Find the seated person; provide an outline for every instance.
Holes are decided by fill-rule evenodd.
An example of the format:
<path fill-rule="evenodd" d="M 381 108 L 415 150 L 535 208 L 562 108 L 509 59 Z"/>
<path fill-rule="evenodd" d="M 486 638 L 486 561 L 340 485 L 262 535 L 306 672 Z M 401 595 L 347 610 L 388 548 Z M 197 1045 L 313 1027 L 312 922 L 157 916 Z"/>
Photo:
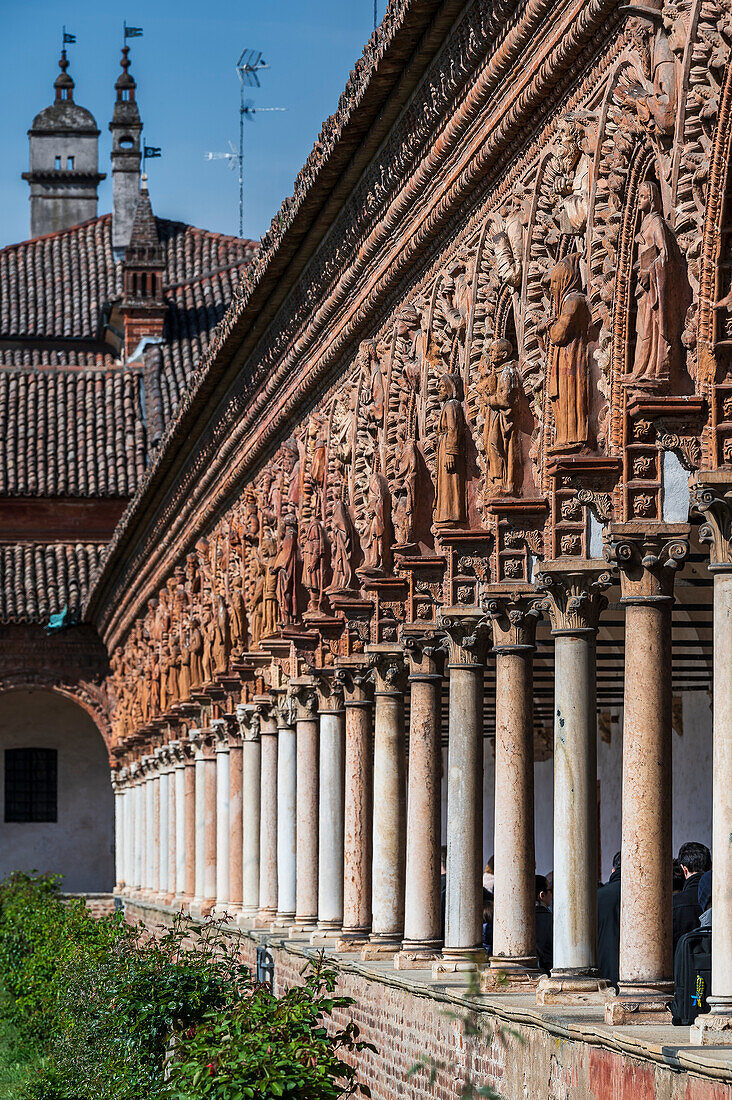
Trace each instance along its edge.
<path fill-rule="evenodd" d="M 675 952 L 679 940 L 682 935 L 697 928 L 702 911 L 698 897 L 698 886 L 703 873 L 711 869 L 711 855 L 709 849 L 701 843 L 690 842 L 681 846 L 678 857 L 685 880 L 684 888 L 673 896 L 673 947 Z"/>
<path fill-rule="evenodd" d="M 539 969 L 547 974 L 551 972 L 553 960 L 553 916 L 550 907 L 552 900 L 552 892 L 546 877 L 541 875 L 535 875 L 536 914 L 536 934 L 537 952 Z"/>

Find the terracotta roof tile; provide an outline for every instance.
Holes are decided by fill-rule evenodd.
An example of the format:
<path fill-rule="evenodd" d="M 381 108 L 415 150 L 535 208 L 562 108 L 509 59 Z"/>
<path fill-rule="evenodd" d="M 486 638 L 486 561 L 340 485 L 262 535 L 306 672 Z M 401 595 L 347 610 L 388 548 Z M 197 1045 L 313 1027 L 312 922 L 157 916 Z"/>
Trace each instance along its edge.
<path fill-rule="evenodd" d="M 0 546 L 0 621 L 6 623 L 47 622 L 50 615 L 57 613 L 67 606 L 71 614 L 78 612 L 87 593 L 92 575 L 98 566 L 103 546 L 96 544 L 70 544 L 60 543 L 49 546 L 22 543 Z"/>

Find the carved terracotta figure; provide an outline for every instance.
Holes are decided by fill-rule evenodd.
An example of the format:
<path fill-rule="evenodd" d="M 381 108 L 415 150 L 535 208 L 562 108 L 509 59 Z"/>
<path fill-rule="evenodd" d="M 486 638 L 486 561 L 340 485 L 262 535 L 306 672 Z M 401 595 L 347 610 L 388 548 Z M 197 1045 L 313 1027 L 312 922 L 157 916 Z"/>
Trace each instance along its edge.
<path fill-rule="evenodd" d="M 550 344 L 549 357 L 548 394 L 552 407 L 556 429 L 556 437 L 553 449 L 557 451 L 576 450 L 587 446 L 589 434 L 588 415 L 588 348 L 591 319 L 588 301 L 582 290 L 580 263 L 578 255 L 571 255 L 558 262 L 552 270 L 551 289 L 553 316 L 548 328 Z"/>
<path fill-rule="evenodd" d="M 503 494 L 514 495 L 519 487 L 521 461 L 520 441 L 517 422 L 521 385 L 517 366 L 510 358 L 513 350 L 510 341 L 503 339 L 492 341 L 483 368 L 483 376 L 476 386 L 481 410 L 485 418 L 483 432 L 484 447 L 486 460 L 486 488 L 489 495 Z"/>
<path fill-rule="evenodd" d="M 243 579 L 241 573 L 237 573 L 233 580 L 230 600 L 231 612 L 231 643 L 232 651 L 239 656 L 246 642 L 246 608 L 243 590 Z"/>
<path fill-rule="evenodd" d="M 639 208 L 643 215 L 639 236 L 637 270 L 637 284 L 636 343 L 633 370 L 626 380 L 630 384 L 653 388 L 669 379 L 671 368 L 679 363 L 681 352 L 680 338 L 687 304 L 685 263 L 673 231 L 663 217 L 660 193 L 656 184 L 646 181 L 640 185 L 638 196 Z"/>
<path fill-rule="evenodd" d="M 322 525 L 317 518 L 312 518 L 308 524 L 303 552 L 303 583 L 310 593 L 308 608 L 310 612 L 319 610 L 322 600 L 326 552 L 326 536 Z"/>
<path fill-rule="evenodd" d="M 361 570 L 367 574 L 380 574 L 386 569 L 386 559 L 388 528 L 389 490 L 385 477 L 374 470 L 369 479 L 366 522 L 365 528 L 361 541 L 364 554 L 364 562 Z"/>
<path fill-rule="evenodd" d="M 393 498 L 392 518 L 397 545 L 404 546 L 412 543 L 419 474 L 419 457 L 415 441 L 410 439 L 403 446 L 398 460 Z"/>
<path fill-rule="evenodd" d="M 352 559 L 354 546 L 353 533 L 353 526 L 346 502 L 340 499 L 335 502 L 331 524 L 332 554 L 332 581 L 328 591 L 332 593 L 342 592 L 351 588 L 352 576 Z"/>
<path fill-rule="evenodd" d="M 208 608 L 205 613 L 202 625 L 203 639 L 202 666 L 202 676 L 204 685 L 210 683 L 213 679 L 214 672 L 212 651 L 215 632 L 216 628 L 212 611 Z"/>
<path fill-rule="evenodd" d="M 278 627 L 278 608 L 279 572 L 276 567 L 277 557 L 274 541 L 270 539 L 265 539 L 262 545 L 262 556 L 264 564 L 262 606 L 262 620 L 261 637 L 265 638 L 275 633 Z"/>
<path fill-rule="evenodd" d="M 192 690 L 200 687 L 203 681 L 203 665 L 202 660 L 203 654 L 204 642 L 199 620 L 193 617 L 190 623 L 189 648 L 190 656 L 190 681 Z"/>
<path fill-rule="evenodd" d="M 296 620 L 298 611 L 297 606 L 296 580 L 297 544 L 297 519 L 292 513 L 284 517 L 284 532 L 279 551 L 275 559 L 273 568 L 277 577 L 277 600 L 279 607 L 279 619 L 285 625 L 290 625 Z"/>
<path fill-rule="evenodd" d="M 150 713 L 151 717 L 157 717 L 160 712 L 160 669 L 159 660 L 156 654 L 153 654 L 152 658 L 150 680 Z"/>
<path fill-rule="evenodd" d="M 179 672 L 180 648 L 175 641 L 168 646 L 168 664 L 166 694 L 168 708 L 179 701 Z"/>
<path fill-rule="evenodd" d="M 213 628 L 211 650 L 211 656 L 214 675 L 224 675 L 227 671 L 231 645 L 230 638 L 229 615 L 227 607 L 223 598 L 220 594 L 216 596 L 215 615 L 213 622 Z"/>
<path fill-rule="evenodd" d="M 253 589 L 250 604 L 249 617 L 252 645 L 258 645 L 263 633 L 263 605 L 265 574 L 265 566 L 261 550 L 255 550 L 253 557 Z"/>
<path fill-rule="evenodd" d="M 140 688 L 140 704 L 141 718 L 144 725 L 147 725 L 150 718 L 150 682 L 152 671 L 152 662 L 148 651 L 143 664 Z"/>
<path fill-rule="evenodd" d="M 559 228 L 562 233 L 577 235 L 584 233 L 587 221 L 591 164 L 584 132 L 573 115 L 562 120 L 558 129 L 558 146 L 555 158 L 558 173 L 553 182 L 553 190 L 560 199 L 559 206 Z"/>
<path fill-rule="evenodd" d="M 462 387 L 459 375 L 448 373 L 441 378 L 438 391 L 442 406 L 438 426 L 438 437 L 435 469 L 436 489 L 434 520 L 436 525 L 464 523 L 466 519 L 465 489 L 466 485 L 466 448 L 467 426 L 461 400 Z"/>
<path fill-rule="evenodd" d="M 180 647 L 178 682 L 178 699 L 180 703 L 187 703 L 190 701 L 191 683 L 191 656 L 190 649 L 184 645 Z"/>
<path fill-rule="evenodd" d="M 165 714 L 170 703 L 168 695 L 168 680 L 169 660 L 167 650 L 164 646 L 161 650 L 159 662 L 159 705 L 161 714 Z"/>

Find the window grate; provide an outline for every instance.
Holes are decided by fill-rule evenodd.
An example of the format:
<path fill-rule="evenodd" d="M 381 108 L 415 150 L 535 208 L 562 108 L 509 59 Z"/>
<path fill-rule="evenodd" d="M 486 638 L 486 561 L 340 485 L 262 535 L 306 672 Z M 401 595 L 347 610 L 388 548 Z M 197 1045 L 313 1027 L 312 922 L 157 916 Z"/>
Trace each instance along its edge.
<path fill-rule="evenodd" d="M 57 749 L 19 748 L 5 750 L 5 822 L 57 822 Z"/>

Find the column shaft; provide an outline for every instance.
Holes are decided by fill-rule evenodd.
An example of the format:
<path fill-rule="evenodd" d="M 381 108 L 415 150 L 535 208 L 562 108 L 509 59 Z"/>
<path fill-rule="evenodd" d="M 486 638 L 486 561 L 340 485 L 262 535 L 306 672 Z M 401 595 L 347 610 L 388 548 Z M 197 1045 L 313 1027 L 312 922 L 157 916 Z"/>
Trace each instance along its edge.
<path fill-rule="evenodd" d="M 197 821 L 196 816 L 198 811 L 197 798 L 196 769 L 195 761 L 190 755 L 186 757 L 184 773 L 185 832 L 184 847 L 185 856 L 184 869 L 184 880 L 183 893 L 189 907 L 196 892 L 196 862 L 198 839 Z"/>
<path fill-rule="evenodd" d="M 371 923 L 371 894 L 373 799 L 372 738 L 372 703 L 368 694 L 368 684 L 363 674 L 358 672 L 344 677 L 345 697 L 345 769 L 344 856 L 343 941 L 364 942 L 368 935 Z"/>
<path fill-rule="evenodd" d="M 243 744 L 243 915 L 252 920 L 259 911 L 260 866 L 261 750 L 257 724 L 255 731 L 256 736 L 246 737 Z"/>
<path fill-rule="evenodd" d="M 296 931 L 311 931 L 317 926 L 318 896 L 318 775 L 319 762 L 318 747 L 319 722 L 316 716 L 308 711 L 315 706 L 313 693 L 313 698 L 307 702 L 308 716 L 304 717 L 299 714 L 297 720 L 297 839 L 296 906 L 295 927 Z"/>
<path fill-rule="evenodd" d="M 216 839 L 215 872 L 216 905 L 218 913 L 229 911 L 229 850 L 230 832 L 229 809 L 230 780 L 229 769 L 229 744 L 223 729 L 216 732 L 219 739 L 216 746 Z"/>
<path fill-rule="evenodd" d="M 319 818 L 318 933 L 339 933 L 343 922 L 344 859 L 344 820 L 345 712 L 341 709 L 323 710 L 321 705 L 320 722 Z M 327 705 L 335 707 L 343 700 L 327 697 Z"/>
<path fill-rule="evenodd" d="M 276 917 L 278 900 L 277 856 L 278 756 L 278 741 L 276 727 L 270 718 L 263 726 L 261 732 L 260 835 L 260 870 L 258 923 L 263 924 L 271 923 Z"/>
<path fill-rule="evenodd" d="M 280 725 L 278 719 L 277 832 L 277 866 L 278 898 L 277 925 L 289 923 L 295 918 L 296 902 L 296 837 L 297 831 L 296 802 L 297 780 L 297 747 L 295 730 L 289 725 Z"/>
<path fill-rule="evenodd" d="M 229 903 L 232 911 L 240 911 L 242 906 L 243 813 L 242 792 L 242 746 L 240 737 L 230 734 L 229 739 Z"/>
<path fill-rule="evenodd" d="M 714 578 L 714 669 L 713 796 L 712 961 L 712 1013 L 732 1017 L 732 571 L 717 572 Z"/>
<path fill-rule="evenodd" d="M 173 764 L 169 762 L 168 767 L 168 863 L 167 883 L 165 887 L 166 899 L 167 904 L 171 904 L 176 893 L 177 875 L 176 865 L 177 853 L 177 801 L 176 774 Z"/>

